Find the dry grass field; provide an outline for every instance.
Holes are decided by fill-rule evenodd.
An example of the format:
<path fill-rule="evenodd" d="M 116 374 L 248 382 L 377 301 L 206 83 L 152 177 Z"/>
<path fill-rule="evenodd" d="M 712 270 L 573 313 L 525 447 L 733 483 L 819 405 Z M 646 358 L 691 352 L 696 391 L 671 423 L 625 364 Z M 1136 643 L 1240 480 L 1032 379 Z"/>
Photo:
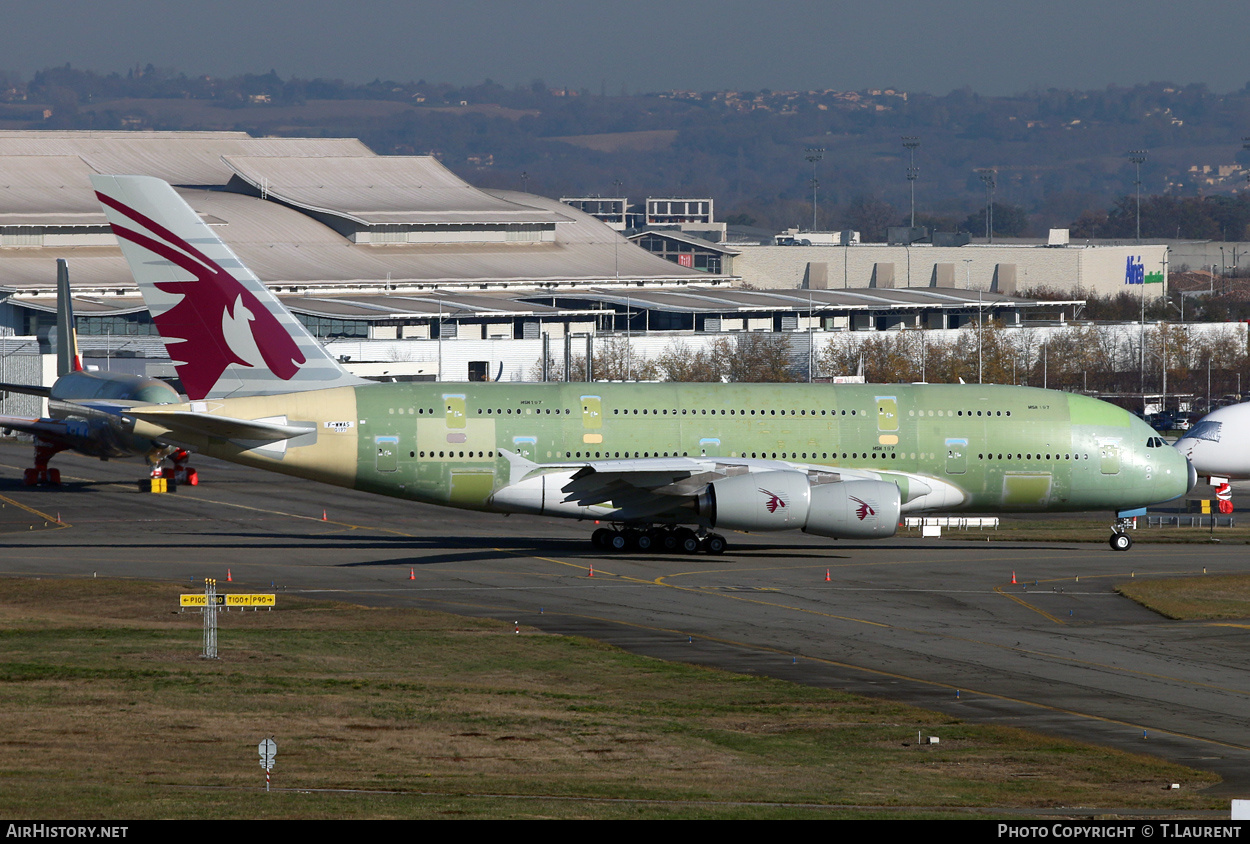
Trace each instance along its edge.
<path fill-rule="evenodd" d="M 1215 777 L 1149 758 L 1002 728 L 967 724 L 949 716 L 804 686 L 638 657 L 598 643 L 426 611 L 366 608 L 279 596 L 274 612 L 235 611 L 220 615 L 220 660 L 201 659 L 201 615 L 176 609 L 181 586 L 102 580 L 73 581 L 0 579 L 0 813 L 10 817 L 122 819 L 165 818 L 666 817 L 947 817 L 982 811 L 1009 817 L 1048 807 L 1159 808 L 1178 814 L 1227 805 L 1200 792 Z M 256 744 L 270 736 L 279 746 L 271 793 L 266 794 Z M 919 745 L 916 734 L 939 736 L 939 745 Z"/>

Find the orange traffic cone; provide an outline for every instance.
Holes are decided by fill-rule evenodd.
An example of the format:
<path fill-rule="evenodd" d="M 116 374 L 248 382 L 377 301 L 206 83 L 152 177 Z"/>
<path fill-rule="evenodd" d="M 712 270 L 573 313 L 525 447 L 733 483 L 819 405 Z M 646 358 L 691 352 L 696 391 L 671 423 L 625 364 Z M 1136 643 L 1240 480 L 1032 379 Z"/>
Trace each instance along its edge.
<path fill-rule="evenodd" d="M 327 512 L 324 508 L 323 511 L 322 521 L 327 521 Z"/>
<path fill-rule="evenodd" d="M 1014 570 L 1013 571 L 1011 581 L 1012 586 L 1017 584 L 1016 574 Z"/>
<path fill-rule="evenodd" d="M 831 578 L 830 571 L 827 567 L 826 573 L 825 582 L 831 582 Z"/>
<path fill-rule="evenodd" d="M 410 569 L 410 575 L 409 580 L 415 580 L 415 569 L 411 568 Z"/>
<path fill-rule="evenodd" d="M 594 577 L 594 572 L 593 565 L 592 563 L 589 567 L 588 573 L 587 577 Z"/>
<path fill-rule="evenodd" d="M 227 582 L 232 582 L 232 577 L 230 569 L 228 567 L 227 576 Z"/>

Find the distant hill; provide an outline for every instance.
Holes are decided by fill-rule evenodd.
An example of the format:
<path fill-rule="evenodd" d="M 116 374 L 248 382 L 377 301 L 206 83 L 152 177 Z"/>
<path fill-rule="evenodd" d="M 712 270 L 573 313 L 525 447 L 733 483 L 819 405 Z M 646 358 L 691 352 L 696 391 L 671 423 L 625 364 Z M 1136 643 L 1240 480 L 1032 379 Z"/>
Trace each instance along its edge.
<path fill-rule="evenodd" d="M 1175 197 L 1229 197 L 1245 188 L 1250 155 L 1241 147 L 1250 122 L 1250 89 L 1215 95 L 1202 86 L 1161 83 L 1092 91 L 1048 90 L 1007 97 L 984 97 L 965 89 L 940 96 L 889 89 L 860 91 L 675 91 L 615 96 L 547 87 L 540 82 L 509 88 L 491 81 L 468 87 L 378 80 L 360 86 L 335 80 L 280 79 L 275 73 L 217 78 L 157 70 L 149 66 L 123 76 L 61 67 L 41 71 L 28 80 L 0 72 L 0 128 L 231 129 L 270 135 L 354 136 L 383 154 L 433 154 L 462 176 L 483 187 L 523 189 L 548 195 L 599 194 L 712 196 L 720 215 L 754 219 L 765 229 L 812 224 L 814 186 L 818 229 L 861 228 L 866 213 L 875 228 L 909 219 L 911 186 L 915 189 L 917 223 L 943 228 L 974 224 L 989 198 L 978 170 L 993 169 L 993 201 L 1024 218 L 1026 235 L 1083 221 L 1095 227 L 1120 220 L 1115 205 L 1137 189 L 1128 150 L 1148 150 L 1141 172 L 1142 194 Z M 916 136 L 914 184 L 909 184 L 904 136 Z M 1172 236 L 1188 224 L 1160 219 Z"/>

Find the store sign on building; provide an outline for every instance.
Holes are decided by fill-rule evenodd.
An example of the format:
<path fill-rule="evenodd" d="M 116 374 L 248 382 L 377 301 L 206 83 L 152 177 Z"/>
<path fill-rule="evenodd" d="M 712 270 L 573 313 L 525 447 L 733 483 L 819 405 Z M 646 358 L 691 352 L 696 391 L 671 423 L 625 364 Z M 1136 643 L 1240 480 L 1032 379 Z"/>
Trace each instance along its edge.
<path fill-rule="evenodd" d="M 1144 265 L 1140 256 L 1128 256 L 1126 260 L 1125 283 L 1129 285 L 1144 284 L 1161 284 L 1163 280 L 1162 270 L 1149 273 L 1145 272 Z"/>

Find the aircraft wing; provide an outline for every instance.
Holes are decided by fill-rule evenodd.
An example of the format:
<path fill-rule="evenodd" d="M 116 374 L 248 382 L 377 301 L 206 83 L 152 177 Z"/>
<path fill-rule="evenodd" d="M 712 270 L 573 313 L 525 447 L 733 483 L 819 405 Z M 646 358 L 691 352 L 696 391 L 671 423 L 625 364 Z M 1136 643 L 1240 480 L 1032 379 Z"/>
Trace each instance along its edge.
<path fill-rule="evenodd" d="M 59 441 L 69 441 L 67 421 L 44 418 L 35 418 L 0 415 L 0 429 L 8 429 L 38 436 L 47 439 Z"/>
<path fill-rule="evenodd" d="M 284 441 L 308 434 L 308 428 L 288 425 L 266 420 L 248 420 L 192 411 L 166 410 L 146 408 L 138 410 L 124 410 L 124 415 L 164 428 L 172 439 L 189 434 L 218 439 L 269 442 Z"/>
<path fill-rule="evenodd" d="M 897 488 L 900 509 L 917 510 L 956 505 L 964 501 L 963 491 L 938 479 L 909 473 L 872 471 L 767 459 L 710 457 L 672 457 L 530 464 L 524 478 L 512 488 L 535 496 L 537 484 L 542 483 L 542 507 L 578 511 L 588 516 L 598 514 L 622 521 L 665 520 L 694 512 L 706 515 L 718 506 L 723 514 L 727 509 L 768 508 L 770 517 L 792 499 L 803 498 L 819 487 L 836 488 L 850 496 L 853 490 L 870 489 L 862 484 L 889 484 Z M 500 502 L 525 500 L 505 489 L 495 495 Z"/>
<path fill-rule="evenodd" d="M 932 492 L 932 487 L 917 476 L 904 473 L 887 473 L 778 460 L 712 457 L 694 458 L 674 457 L 591 461 L 562 464 L 543 464 L 544 468 L 577 468 L 564 491 L 580 504 L 588 505 L 614 499 L 612 493 L 628 488 L 654 495 L 684 496 L 697 495 L 714 481 L 749 473 L 788 472 L 805 475 L 811 485 L 856 480 L 872 480 L 911 481 L 905 500 Z"/>

